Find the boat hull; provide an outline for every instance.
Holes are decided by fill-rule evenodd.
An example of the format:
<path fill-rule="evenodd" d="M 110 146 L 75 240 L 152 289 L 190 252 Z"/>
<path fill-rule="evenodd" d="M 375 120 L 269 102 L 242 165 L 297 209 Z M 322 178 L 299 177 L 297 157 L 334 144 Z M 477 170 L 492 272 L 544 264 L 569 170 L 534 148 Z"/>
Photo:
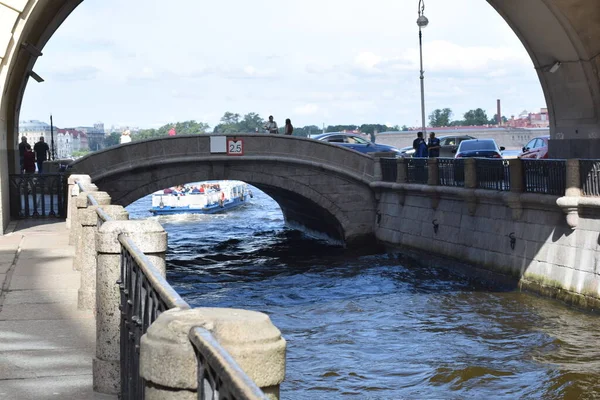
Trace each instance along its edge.
<path fill-rule="evenodd" d="M 240 207 L 247 203 L 247 202 L 251 195 L 245 194 L 242 199 L 240 196 L 224 202 L 222 205 L 214 204 L 203 207 L 189 207 L 191 206 L 173 207 L 168 206 L 160 207 L 153 207 L 148 211 L 155 215 L 191 214 L 214 214 L 219 213 Z"/>

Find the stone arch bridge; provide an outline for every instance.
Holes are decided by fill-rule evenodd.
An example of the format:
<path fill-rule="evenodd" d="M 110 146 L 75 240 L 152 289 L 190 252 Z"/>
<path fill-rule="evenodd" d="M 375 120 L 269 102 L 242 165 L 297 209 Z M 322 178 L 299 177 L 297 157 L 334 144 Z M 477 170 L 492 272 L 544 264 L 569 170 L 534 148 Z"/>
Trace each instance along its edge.
<path fill-rule="evenodd" d="M 528 52 L 539 77 L 550 115 L 550 156 L 554 158 L 595 158 L 600 152 L 600 9 L 597 0 L 486 0 L 505 20 L 519 38 Z M 0 213 L 0 229 L 4 230 L 9 221 L 8 173 L 16 169 L 18 160 L 14 153 L 18 143 L 18 121 L 23 95 L 34 66 L 45 45 L 62 23 L 83 0 L 0 0 L 0 195 L 2 199 Z"/>
<path fill-rule="evenodd" d="M 333 144 L 313 140 L 280 135 L 247 134 L 237 136 L 243 143 L 244 155 L 228 155 L 223 152 L 211 152 L 211 140 L 216 140 L 223 135 L 198 135 L 169 137 L 129 143 L 90 154 L 72 164 L 73 173 L 90 175 L 94 184 L 111 195 L 113 203 L 125 206 L 155 191 L 183 183 L 207 180 L 241 180 L 258 187 L 274 199 L 280 206 L 287 222 L 292 226 L 298 226 L 346 242 L 367 242 L 373 238 L 376 214 L 376 201 L 369 185 L 374 179 L 374 158 Z"/>

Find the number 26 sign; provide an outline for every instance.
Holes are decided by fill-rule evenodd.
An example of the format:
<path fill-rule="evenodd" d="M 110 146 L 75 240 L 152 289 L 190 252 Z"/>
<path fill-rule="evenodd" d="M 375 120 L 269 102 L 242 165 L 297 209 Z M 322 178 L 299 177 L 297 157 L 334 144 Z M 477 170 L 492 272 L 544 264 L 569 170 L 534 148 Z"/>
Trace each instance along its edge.
<path fill-rule="evenodd" d="M 234 139 L 228 138 L 227 141 L 227 154 L 230 155 L 243 155 L 244 151 L 243 150 L 243 140 L 241 139 Z"/>

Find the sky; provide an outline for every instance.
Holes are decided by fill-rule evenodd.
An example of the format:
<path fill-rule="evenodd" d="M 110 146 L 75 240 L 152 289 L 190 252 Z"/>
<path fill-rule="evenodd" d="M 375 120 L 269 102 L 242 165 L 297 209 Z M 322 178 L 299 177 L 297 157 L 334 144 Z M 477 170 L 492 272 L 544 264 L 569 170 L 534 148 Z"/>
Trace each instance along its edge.
<path fill-rule="evenodd" d="M 85 0 L 67 19 L 47 44 L 33 70 L 46 80 L 42 83 L 29 80 L 20 119 L 48 120 L 51 112 L 58 127 L 90 126 L 97 121 L 116 126 L 158 127 L 170 122 L 197 120 L 215 126 L 225 111 L 244 113 L 256 112 L 265 118 L 272 114 L 280 125 L 289 117 L 296 126 L 376 123 L 420 126 L 420 98 L 417 0 L 222 0 Z M 512 30 L 485 0 L 426 0 L 425 14 L 431 23 L 423 32 L 426 114 L 437 108 L 451 107 L 457 120 L 469 109 L 483 108 L 491 118 L 496 112 L 496 99 L 501 99 L 505 116 L 517 115 L 524 110 L 538 111 L 545 103 L 539 80 L 527 52 Z"/>

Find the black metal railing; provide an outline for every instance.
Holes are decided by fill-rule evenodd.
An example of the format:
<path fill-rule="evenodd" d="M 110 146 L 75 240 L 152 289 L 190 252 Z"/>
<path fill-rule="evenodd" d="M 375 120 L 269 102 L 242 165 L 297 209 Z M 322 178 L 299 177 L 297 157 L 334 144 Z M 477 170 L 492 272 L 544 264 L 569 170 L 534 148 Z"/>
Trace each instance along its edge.
<path fill-rule="evenodd" d="M 140 341 L 150 325 L 155 321 L 162 312 L 173 308 L 190 309 L 190 307 L 167 282 L 151 262 L 127 236 L 120 235 L 119 240 L 122 248 L 121 259 L 121 277 L 118 282 L 121 295 L 120 357 L 121 367 L 121 399 L 128 399 L 133 400 L 144 399 L 144 380 L 139 376 Z"/>
<path fill-rule="evenodd" d="M 198 400 L 227 399 L 264 400 L 268 399 L 260 389 L 244 372 L 227 352 L 212 335 L 209 331 L 197 327 L 190 330 L 189 337 L 197 357 L 198 387 Z"/>
<path fill-rule="evenodd" d="M 477 158 L 475 162 L 476 166 L 477 188 L 504 191 L 510 191 L 510 174 L 509 163 L 507 160 L 497 159 L 491 159 Z"/>
<path fill-rule="evenodd" d="M 566 160 L 552 160 L 522 159 L 523 183 L 524 192 L 548 194 L 559 196 L 564 196 L 566 189 Z"/>
<path fill-rule="evenodd" d="M 397 158 L 380 158 L 380 162 L 382 173 L 382 178 L 384 182 L 397 182 L 397 175 L 398 170 L 397 163 Z"/>
<path fill-rule="evenodd" d="M 407 177 L 408 183 L 428 184 L 428 158 L 407 158 Z"/>
<path fill-rule="evenodd" d="M 68 176 L 64 174 L 11 174 L 9 177 L 10 186 L 9 190 L 10 196 L 11 217 L 15 219 L 42 218 L 48 217 L 65 218 L 67 211 L 67 206 Z"/>
<path fill-rule="evenodd" d="M 579 160 L 580 174 L 580 183 L 583 195 L 586 196 L 600 196 L 600 160 L 586 159 Z"/>
<path fill-rule="evenodd" d="M 464 180 L 465 176 L 464 169 L 464 159 L 439 158 L 437 159 L 438 165 L 438 184 L 442 186 L 451 186 L 464 187 Z"/>

